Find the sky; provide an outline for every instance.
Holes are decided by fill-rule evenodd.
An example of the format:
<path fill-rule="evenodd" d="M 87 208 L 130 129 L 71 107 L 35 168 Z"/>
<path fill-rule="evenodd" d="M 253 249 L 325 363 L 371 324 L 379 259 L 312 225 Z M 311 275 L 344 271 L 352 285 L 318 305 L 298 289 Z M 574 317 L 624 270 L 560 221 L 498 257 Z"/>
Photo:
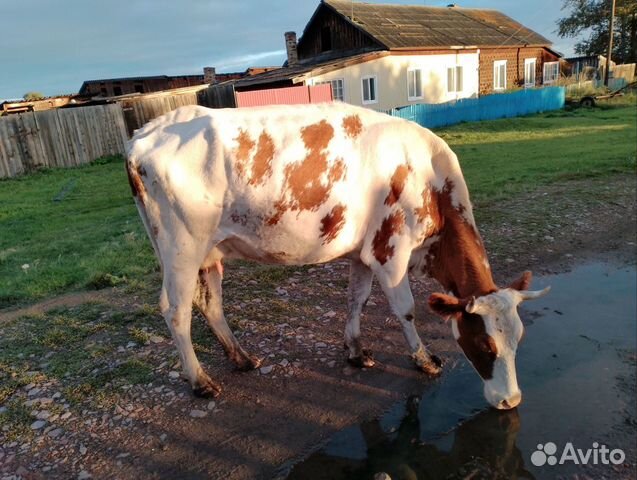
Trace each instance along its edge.
<path fill-rule="evenodd" d="M 242 71 L 251 66 L 281 65 L 285 59 L 284 31 L 296 31 L 299 37 L 320 0 L 107 0 L 0 0 L 0 18 L 3 26 L 0 35 L 0 99 L 20 98 L 28 91 L 38 91 L 48 96 L 77 92 L 84 80 L 132 76 L 201 74 L 204 66 L 215 66 L 218 72 Z M 454 0 L 458 6 L 469 8 L 489 8 L 499 10 L 552 41 L 554 49 L 568 56 L 573 54 L 574 39 L 560 39 L 556 33 L 556 21 L 563 16 L 561 0 L 536 0 L 529 2 L 510 0 Z M 451 1 L 417 0 L 366 0 L 369 3 L 420 4 L 431 6 L 445 6 Z"/>

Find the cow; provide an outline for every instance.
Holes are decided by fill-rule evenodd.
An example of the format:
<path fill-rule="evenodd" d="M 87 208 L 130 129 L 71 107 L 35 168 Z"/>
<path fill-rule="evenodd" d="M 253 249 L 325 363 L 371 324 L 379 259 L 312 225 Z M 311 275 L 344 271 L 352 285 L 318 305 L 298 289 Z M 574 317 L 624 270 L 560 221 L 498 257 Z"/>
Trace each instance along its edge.
<path fill-rule="evenodd" d="M 134 200 L 163 272 L 159 306 L 179 352 L 183 369 L 196 396 L 217 396 L 222 389 L 202 368 L 193 349 L 190 330 L 193 303 L 201 311 L 228 356 L 241 371 L 258 368 L 261 360 L 243 350 L 224 318 L 222 306 L 223 259 L 245 259 L 274 265 L 307 265 L 346 259 L 350 262 L 347 318 L 344 335 L 348 362 L 359 367 L 372 367 L 375 361 L 360 339 L 360 316 L 375 276 L 400 324 L 415 366 L 431 376 L 441 373 L 441 360 L 427 349 L 416 332 L 414 302 L 407 274 L 433 276 L 447 293 L 433 293 L 427 302 L 433 311 L 450 321 L 455 340 L 484 382 L 484 396 L 497 409 L 511 409 L 522 401 L 515 370 L 515 353 L 524 330 L 516 308 L 522 301 L 539 297 L 548 291 L 528 291 L 532 273 L 526 272 L 506 288 L 496 287 L 481 237 L 476 226 L 467 188 L 456 156 L 440 137 L 414 123 L 343 103 L 213 110 L 197 106 L 185 106 L 155 119 L 136 132 L 128 146 L 127 171 Z"/>

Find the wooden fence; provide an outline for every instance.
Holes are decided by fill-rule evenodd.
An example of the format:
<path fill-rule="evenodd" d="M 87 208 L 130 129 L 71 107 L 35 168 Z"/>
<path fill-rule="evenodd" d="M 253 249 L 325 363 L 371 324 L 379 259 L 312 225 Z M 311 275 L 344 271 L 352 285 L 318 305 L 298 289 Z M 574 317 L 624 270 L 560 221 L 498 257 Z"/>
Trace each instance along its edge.
<path fill-rule="evenodd" d="M 236 107 L 233 84 L 222 84 L 209 87 L 205 85 L 177 89 L 141 95 L 130 95 L 118 97 L 112 97 L 111 100 L 121 105 L 124 112 L 126 127 L 129 137 L 133 135 L 134 131 L 140 128 L 151 120 L 182 106 L 191 105 L 200 105 L 212 108 Z"/>
<path fill-rule="evenodd" d="M 125 153 L 126 129 L 121 107 L 115 104 L 103 105 L 60 109 L 11 115 L 0 117 L 0 178 L 11 177 L 43 167 L 67 167 L 85 164 L 104 156 Z"/>

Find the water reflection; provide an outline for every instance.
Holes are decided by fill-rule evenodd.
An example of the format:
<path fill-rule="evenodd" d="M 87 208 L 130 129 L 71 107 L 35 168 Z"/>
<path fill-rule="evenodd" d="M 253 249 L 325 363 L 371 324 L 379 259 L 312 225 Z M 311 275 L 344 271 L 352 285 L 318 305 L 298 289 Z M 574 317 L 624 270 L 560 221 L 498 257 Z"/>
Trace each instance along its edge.
<path fill-rule="evenodd" d="M 521 425 L 517 411 L 504 411 L 486 410 L 471 418 L 452 431 L 432 441 L 422 443 L 421 423 L 419 417 L 419 397 L 408 399 L 405 415 L 397 430 L 386 431 L 379 420 L 368 422 L 341 432 L 341 437 L 335 439 L 327 449 L 315 454 L 293 469 L 288 479 L 372 479 L 376 472 L 387 472 L 393 480 L 454 479 L 458 478 L 485 479 L 534 479 L 533 475 L 526 469 L 522 453 L 515 443 Z"/>

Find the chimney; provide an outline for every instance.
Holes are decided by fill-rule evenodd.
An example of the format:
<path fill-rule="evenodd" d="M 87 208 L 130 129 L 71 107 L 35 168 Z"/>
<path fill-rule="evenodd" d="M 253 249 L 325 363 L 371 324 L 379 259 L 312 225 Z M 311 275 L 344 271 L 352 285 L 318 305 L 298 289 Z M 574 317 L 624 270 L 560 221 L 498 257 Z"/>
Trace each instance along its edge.
<path fill-rule="evenodd" d="M 286 32 L 285 37 L 287 57 L 288 66 L 293 66 L 298 64 L 297 41 L 296 32 Z"/>
<path fill-rule="evenodd" d="M 203 72 L 204 70 L 204 83 L 208 84 L 212 84 L 216 83 L 216 71 L 215 67 L 204 67 Z"/>

